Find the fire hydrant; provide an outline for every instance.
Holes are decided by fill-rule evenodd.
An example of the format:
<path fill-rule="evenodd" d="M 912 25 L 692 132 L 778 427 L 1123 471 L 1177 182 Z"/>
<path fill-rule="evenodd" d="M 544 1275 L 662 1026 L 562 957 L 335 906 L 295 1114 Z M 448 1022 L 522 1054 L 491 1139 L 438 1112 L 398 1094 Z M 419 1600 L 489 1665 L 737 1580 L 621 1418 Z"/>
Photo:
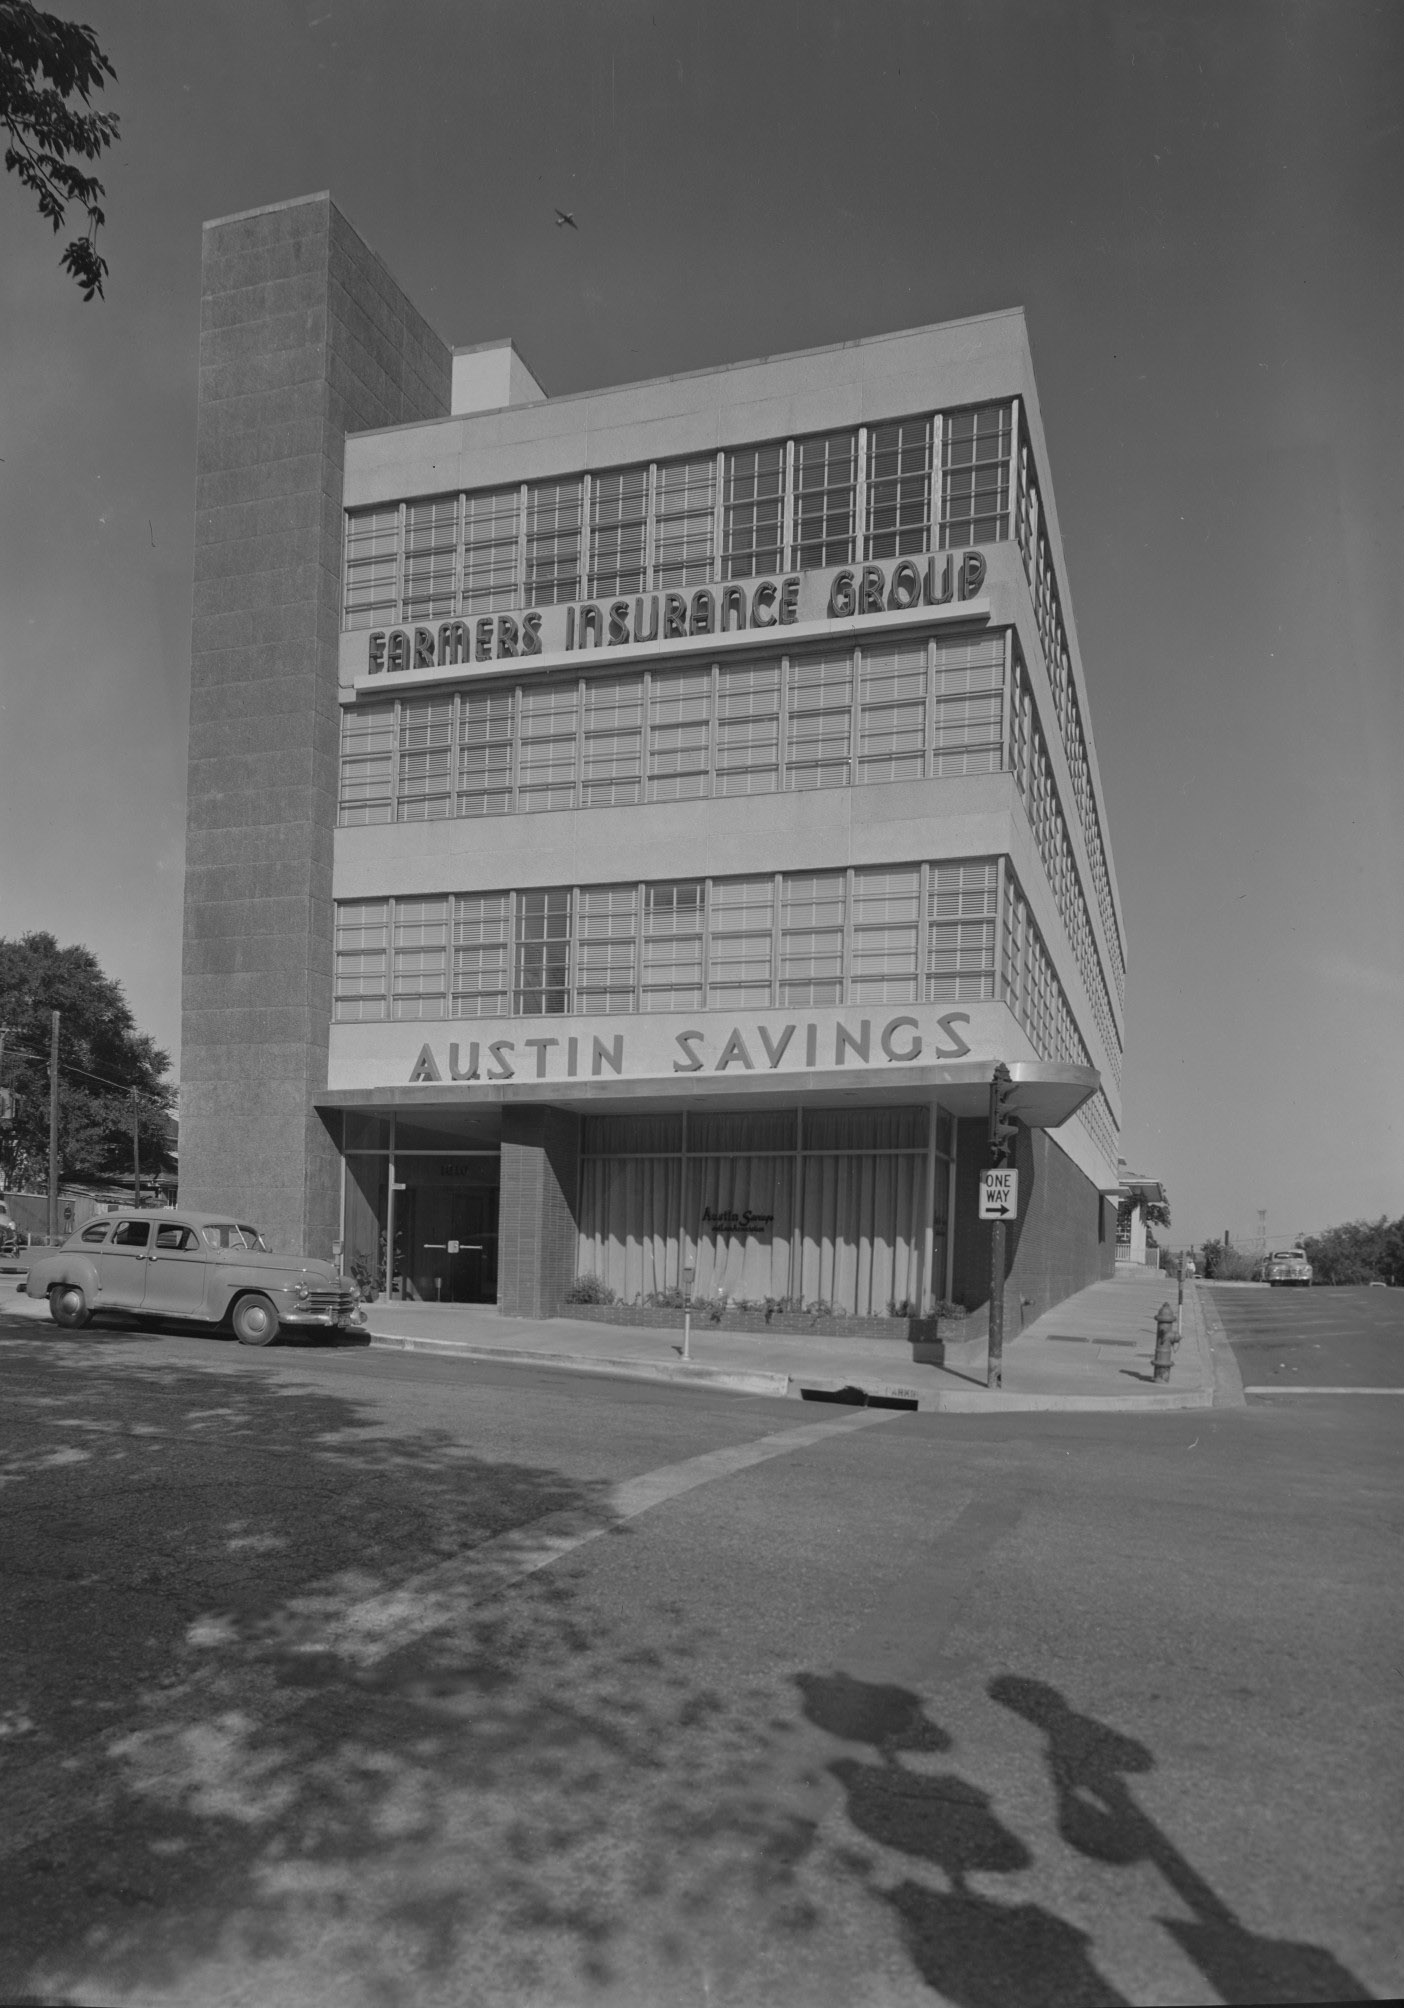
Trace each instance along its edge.
<path fill-rule="evenodd" d="M 1173 1356 L 1175 1313 L 1167 1301 L 1156 1314 L 1156 1335 L 1153 1368 L 1153 1380 L 1160 1383 L 1169 1381 Z"/>

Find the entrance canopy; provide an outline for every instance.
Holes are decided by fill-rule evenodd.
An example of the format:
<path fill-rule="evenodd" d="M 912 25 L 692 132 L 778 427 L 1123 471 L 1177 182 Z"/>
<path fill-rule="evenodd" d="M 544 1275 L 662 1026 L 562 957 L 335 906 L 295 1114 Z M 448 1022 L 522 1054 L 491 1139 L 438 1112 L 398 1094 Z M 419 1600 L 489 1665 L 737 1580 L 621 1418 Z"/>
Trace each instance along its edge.
<path fill-rule="evenodd" d="M 977 1117 L 987 1112 L 992 1063 L 983 1059 L 907 1065 L 881 1074 L 867 1069 L 843 1076 L 830 1069 L 751 1075 L 688 1074 L 675 1080 L 603 1078 L 568 1080 L 445 1081 L 325 1090 L 313 1098 L 318 1109 L 405 1114 L 450 1108 L 487 1112 L 505 1105 L 546 1105 L 594 1114 L 613 1108 L 642 1114 L 695 1106 L 740 1110 L 803 1103 L 806 1107 L 887 1106 L 934 1098 L 955 1117 Z M 1096 1068 L 1043 1061 L 1016 1061 L 1008 1064 L 1014 1088 L 1012 1113 L 1029 1128 L 1059 1128 L 1099 1090 L 1100 1078 Z"/>

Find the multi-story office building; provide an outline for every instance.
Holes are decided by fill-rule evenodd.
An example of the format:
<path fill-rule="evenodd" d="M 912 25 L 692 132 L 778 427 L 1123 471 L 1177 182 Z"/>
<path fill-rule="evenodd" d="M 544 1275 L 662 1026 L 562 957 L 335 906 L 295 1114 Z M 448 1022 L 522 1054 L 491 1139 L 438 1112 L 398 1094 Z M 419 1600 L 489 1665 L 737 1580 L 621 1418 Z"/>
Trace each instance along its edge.
<path fill-rule="evenodd" d="M 182 1122 L 182 1197 L 237 1208 L 399 1290 L 539 1314 L 587 1271 L 630 1301 L 689 1283 L 697 1294 L 799 1299 L 862 1315 L 988 1296 L 988 1235 L 975 1221 L 992 1065 L 1010 1064 L 1019 1118 L 1020 1219 L 1010 1238 L 1012 1285 L 1039 1309 L 1113 1268 L 1125 969 L 1122 924 L 1025 324 L 1017 310 L 617 388 L 548 397 L 510 343 L 449 352 L 324 196 L 208 226 L 203 316 Z"/>

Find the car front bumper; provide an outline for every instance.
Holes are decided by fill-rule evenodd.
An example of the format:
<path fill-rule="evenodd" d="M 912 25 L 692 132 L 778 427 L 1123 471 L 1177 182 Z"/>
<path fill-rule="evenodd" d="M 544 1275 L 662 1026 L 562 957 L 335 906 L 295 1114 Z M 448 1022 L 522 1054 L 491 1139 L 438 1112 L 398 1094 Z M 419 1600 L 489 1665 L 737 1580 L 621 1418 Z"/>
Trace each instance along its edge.
<path fill-rule="evenodd" d="M 350 1330 L 360 1329 L 366 1322 L 366 1312 L 358 1305 L 345 1312 L 330 1308 L 299 1306 L 280 1312 L 280 1322 L 289 1326 Z"/>

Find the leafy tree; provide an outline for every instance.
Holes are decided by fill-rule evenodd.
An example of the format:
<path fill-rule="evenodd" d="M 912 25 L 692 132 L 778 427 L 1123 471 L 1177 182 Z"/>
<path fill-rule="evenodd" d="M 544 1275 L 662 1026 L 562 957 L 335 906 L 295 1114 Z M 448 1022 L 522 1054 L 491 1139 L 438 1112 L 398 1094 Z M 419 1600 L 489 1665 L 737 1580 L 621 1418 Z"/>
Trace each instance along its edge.
<path fill-rule="evenodd" d="M 70 201 L 81 206 L 87 217 L 87 231 L 67 244 L 61 261 L 89 301 L 102 293 L 108 266 L 96 251 L 96 233 L 106 218 L 99 204 L 104 186 L 75 163 L 95 160 L 118 137 L 118 117 L 69 104 L 75 96 L 87 108 L 94 92 L 116 76 L 92 29 L 39 11 L 29 0 L 0 0 L 0 122 L 9 136 L 3 163 L 37 199 L 40 215 L 61 231 Z"/>
<path fill-rule="evenodd" d="M 1404 1286 L 1404 1217 L 1391 1223 L 1384 1214 L 1376 1221 L 1358 1221 L 1341 1224 L 1304 1239 L 1304 1249 L 1312 1265 L 1315 1282 L 1342 1285 L 1365 1284 L 1377 1280 Z"/>
<path fill-rule="evenodd" d="M 60 1011 L 59 1165 L 61 1180 L 87 1183 L 130 1177 L 134 1089 L 143 1177 L 174 1170 L 165 1120 L 175 1103 L 175 1087 L 168 1081 L 169 1056 L 138 1030 L 120 984 L 106 976 L 90 950 L 80 946 L 60 948 L 51 933 L 35 932 L 13 941 L 0 939 L 0 1027 L 4 1028 L 3 1082 L 18 1097 L 14 1126 L 0 1132 L 0 1176 L 7 1187 L 43 1189 L 47 1181 L 49 1084 L 48 1059 L 52 1011 Z"/>
<path fill-rule="evenodd" d="M 1252 1257 L 1219 1240 L 1208 1240 L 1198 1249 L 1199 1273 L 1205 1280 L 1235 1281 L 1250 1281 L 1256 1265 Z"/>
<path fill-rule="evenodd" d="M 1147 1201 L 1144 1207 L 1144 1216 L 1148 1225 L 1169 1229 L 1172 1223 L 1169 1203 L 1165 1201 Z"/>

